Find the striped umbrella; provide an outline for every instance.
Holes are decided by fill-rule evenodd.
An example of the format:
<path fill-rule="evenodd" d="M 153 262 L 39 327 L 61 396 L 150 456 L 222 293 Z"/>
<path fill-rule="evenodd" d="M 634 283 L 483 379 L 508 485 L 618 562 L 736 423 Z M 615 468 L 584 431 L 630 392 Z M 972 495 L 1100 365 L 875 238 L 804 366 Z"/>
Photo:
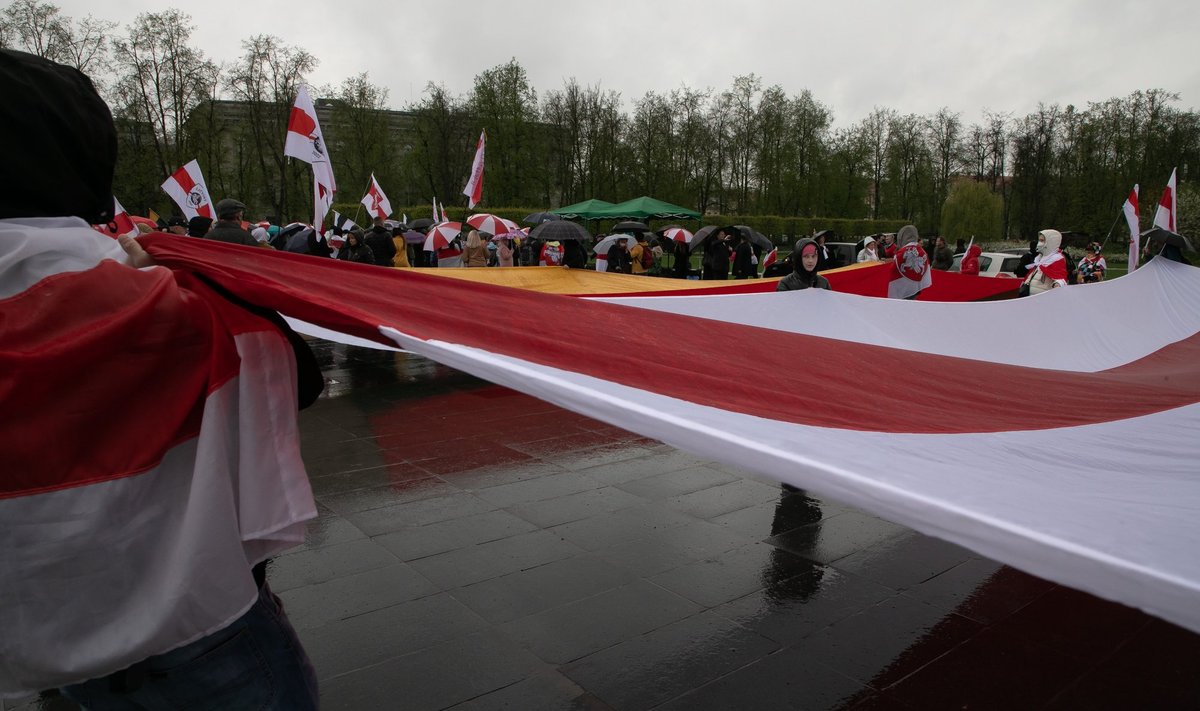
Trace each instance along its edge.
<path fill-rule="evenodd" d="M 665 229 L 661 234 L 665 238 L 677 242 L 683 243 L 690 246 L 695 236 L 692 232 L 680 227 Z"/>
<path fill-rule="evenodd" d="M 428 231 L 424 244 L 424 251 L 434 251 L 445 248 L 462 232 L 462 224 L 458 222 L 443 222 L 435 225 Z"/>
<path fill-rule="evenodd" d="M 480 213 L 469 216 L 466 221 L 466 223 L 478 230 L 486 232 L 493 235 L 502 234 L 517 230 L 519 227 L 515 222 L 487 213 Z"/>

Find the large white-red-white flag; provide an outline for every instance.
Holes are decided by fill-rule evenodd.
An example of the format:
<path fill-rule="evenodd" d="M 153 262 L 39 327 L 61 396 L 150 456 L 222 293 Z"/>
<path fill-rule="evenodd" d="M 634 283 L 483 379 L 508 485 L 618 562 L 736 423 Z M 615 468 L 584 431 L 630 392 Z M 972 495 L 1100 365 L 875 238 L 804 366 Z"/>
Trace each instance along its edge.
<path fill-rule="evenodd" d="M 367 191 L 361 202 L 369 214 L 373 218 L 385 218 L 391 215 L 392 209 L 389 201 L 372 172 L 370 179 L 370 183 Z"/>
<path fill-rule="evenodd" d="M 893 258 L 893 273 L 888 289 L 888 298 L 907 299 L 932 285 L 931 267 L 929 259 L 923 248 L 918 243 L 910 243 L 897 249 Z"/>
<path fill-rule="evenodd" d="M 178 205 L 188 220 L 198 216 L 214 218 L 212 202 L 197 160 L 193 160 L 178 169 L 160 186 Z"/>
<path fill-rule="evenodd" d="M 228 264 L 220 245 L 151 235 L 141 238 L 158 262 L 200 272 L 230 292 L 317 328 L 401 347 L 433 360 L 711 459 L 746 468 L 864 509 L 1048 579 L 1147 610 L 1193 630 L 1200 630 L 1200 482 L 1196 476 L 1200 439 L 1180 434 L 1200 430 L 1200 311 L 1200 269 L 1158 259 L 1124 278 L 1098 283 L 1080 300 L 1067 288 L 1029 298 L 977 304 L 871 298 L 821 289 L 709 296 L 582 299 L 377 269 L 377 274 L 269 251 L 251 263 Z M 768 381 L 697 371 L 689 378 L 677 378 L 679 362 L 703 362 L 732 355 L 774 375 Z M 863 378 L 854 367 L 821 371 L 793 367 L 796 352 L 822 363 L 887 363 L 889 379 Z M 511 317 L 502 329 L 480 329 L 471 309 L 482 298 Z M 614 352 L 610 335 L 626 327 L 633 306 L 641 328 Z M 1086 479 L 1089 496 L 1079 496 L 1080 477 Z M 855 274 L 891 266 L 850 269 Z"/>
<path fill-rule="evenodd" d="M 1132 271 L 1137 268 L 1140 252 L 1140 223 L 1138 202 L 1139 198 L 1139 186 L 1135 184 L 1123 206 L 1123 212 L 1130 234 L 1130 241 L 1128 249 L 1128 271 Z"/>
<path fill-rule="evenodd" d="M 306 86 L 300 84 L 295 103 L 290 113 L 283 155 L 297 158 L 311 165 L 316 183 L 314 187 L 314 225 L 318 226 L 322 225 L 337 189 L 331 162 L 311 97 Z M 329 196 L 324 203 L 318 197 Z"/>
<path fill-rule="evenodd" d="M 468 198 L 468 208 L 474 208 L 482 199 L 484 168 L 485 142 L 485 130 L 479 137 L 469 179 L 463 191 Z"/>
<path fill-rule="evenodd" d="M 1153 225 L 1172 232 L 1177 232 L 1177 194 L 1176 169 L 1173 169 L 1158 205 L 1153 223 Z"/>

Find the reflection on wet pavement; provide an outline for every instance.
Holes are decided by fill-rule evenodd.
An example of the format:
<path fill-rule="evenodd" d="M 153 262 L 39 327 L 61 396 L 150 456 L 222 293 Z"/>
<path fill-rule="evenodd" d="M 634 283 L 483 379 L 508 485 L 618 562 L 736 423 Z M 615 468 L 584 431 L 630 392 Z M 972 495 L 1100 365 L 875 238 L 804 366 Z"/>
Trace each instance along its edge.
<path fill-rule="evenodd" d="M 690 455 L 414 356 L 313 342 L 329 384 L 320 401 L 301 415 L 304 454 L 321 513 L 305 545 L 271 562 L 270 576 L 315 663 L 325 709 L 669 709 L 1200 708 L 1200 637 L 1128 608 L 1049 583 L 852 508 Z M 6 708 L 70 708 L 59 700 L 29 700 Z"/>

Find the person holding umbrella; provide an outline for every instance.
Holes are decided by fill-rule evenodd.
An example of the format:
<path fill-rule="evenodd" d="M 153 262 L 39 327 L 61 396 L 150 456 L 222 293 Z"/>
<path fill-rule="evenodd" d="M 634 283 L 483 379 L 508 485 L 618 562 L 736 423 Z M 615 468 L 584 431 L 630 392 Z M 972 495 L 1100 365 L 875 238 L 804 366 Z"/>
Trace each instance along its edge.
<path fill-rule="evenodd" d="M 615 240 L 615 244 L 608 249 L 607 256 L 607 271 L 613 273 L 622 273 L 627 274 L 631 273 L 632 265 L 632 259 L 629 253 L 628 242 L 628 236 L 622 235 Z"/>
<path fill-rule="evenodd" d="M 730 250 L 728 244 L 731 228 L 722 228 L 716 232 L 712 239 L 705 242 L 704 249 L 704 255 L 702 260 L 703 274 L 702 278 L 706 280 L 724 280 L 728 279 L 730 264 Z"/>

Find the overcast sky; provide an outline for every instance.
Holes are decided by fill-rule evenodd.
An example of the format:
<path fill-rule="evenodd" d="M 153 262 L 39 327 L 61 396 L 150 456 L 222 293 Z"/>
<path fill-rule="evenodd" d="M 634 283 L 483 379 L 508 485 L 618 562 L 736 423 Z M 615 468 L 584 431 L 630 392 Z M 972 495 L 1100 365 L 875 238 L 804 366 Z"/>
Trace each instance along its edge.
<path fill-rule="evenodd" d="M 1081 106 L 1149 87 L 1179 92 L 1183 109 L 1200 106 L 1200 64 L 1193 48 L 1200 30 L 1200 3 L 1173 1 L 1059 0 L 984 2 L 937 0 L 828 0 L 821 2 L 674 0 L 534 0 L 507 2 L 472 0 L 357 0 L 272 2 L 208 0 L 175 5 L 191 15 L 196 26 L 192 43 L 218 62 L 233 62 L 242 52 L 241 41 L 266 32 L 311 51 L 321 61 L 309 83 L 334 84 L 363 71 L 388 90 L 391 108 L 404 108 L 419 99 L 427 82 L 443 83 L 453 94 L 466 95 L 477 72 L 517 58 L 541 97 L 573 76 L 581 83 L 619 91 L 628 104 L 649 90 L 668 91 L 685 84 L 694 88 L 728 89 L 735 75 L 756 73 L 766 86 L 778 84 L 790 95 L 808 89 L 834 112 L 837 125 L 853 123 L 878 106 L 925 115 L 946 105 L 972 123 L 987 109 L 1024 115 L 1043 102 Z M 173 6 L 152 0 L 59 0 L 63 13 L 78 18 L 89 13 L 127 25 L 141 12 L 156 12 Z"/>

